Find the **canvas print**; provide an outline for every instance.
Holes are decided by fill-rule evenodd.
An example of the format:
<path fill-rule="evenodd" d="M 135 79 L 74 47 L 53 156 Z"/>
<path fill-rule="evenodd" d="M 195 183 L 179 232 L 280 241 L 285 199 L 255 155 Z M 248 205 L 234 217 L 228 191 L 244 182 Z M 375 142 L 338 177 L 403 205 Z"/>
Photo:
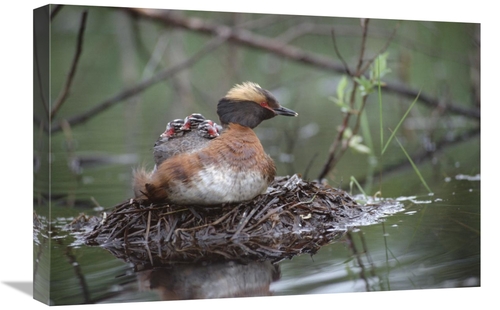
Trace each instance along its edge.
<path fill-rule="evenodd" d="M 33 175 L 34 179 L 33 252 L 34 299 L 49 305 L 65 305 L 228 298 L 299 295 L 457 288 L 481 287 L 480 258 L 480 24 L 453 22 L 336 17 L 89 6 L 54 4 L 35 9 L 33 36 Z"/>

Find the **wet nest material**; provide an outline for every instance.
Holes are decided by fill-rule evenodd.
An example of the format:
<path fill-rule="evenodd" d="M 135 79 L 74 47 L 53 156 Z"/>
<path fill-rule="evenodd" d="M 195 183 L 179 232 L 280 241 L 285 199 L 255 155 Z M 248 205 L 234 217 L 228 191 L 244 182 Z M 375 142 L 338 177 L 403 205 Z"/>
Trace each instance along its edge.
<path fill-rule="evenodd" d="M 97 225 L 85 235 L 85 240 L 88 245 L 101 245 L 120 259 L 137 264 L 157 266 L 171 263 L 209 261 L 224 259 L 236 260 L 272 260 L 276 261 L 305 253 L 314 254 L 322 246 L 340 238 L 351 227 L 375 223 L 388 212 L 379 204 L 360 205 L 345 192 L 320 183 L 304 181 L 297 174 L 290 177 L 277 177 L 268 189 L 267 193 L 256 197 L 253 201 L 217 206 L 176 206 L 169 204 L 151 204 L 132 199 L 116 206 L 109 214 L 105 214 Z"/>

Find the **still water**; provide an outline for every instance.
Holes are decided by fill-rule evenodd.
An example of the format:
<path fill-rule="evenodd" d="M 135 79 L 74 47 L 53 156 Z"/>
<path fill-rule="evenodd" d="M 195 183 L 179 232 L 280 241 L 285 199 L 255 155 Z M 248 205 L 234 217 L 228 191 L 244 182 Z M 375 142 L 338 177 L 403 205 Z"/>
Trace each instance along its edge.
<path fill-rule="evenodd" d="M 456 173 L 432 182 L 431 187 L 436 189 L 433 194 L 426 194 L 392 197 L 402 208 L 394 214 L 389 214 L 377 223 L 352 228 L 341 238 L 323 247 L 314 255 L 304 254 L 272 264 L 268 262 L 248 262 L 244 264 L 229 262 L 206 264 L 188 264 L 144 270 L 138 265 L 133 266 L 117 258 L 105 249 L 97 246 L 87 246 L 80 241 L 77 234 L 64 228 L 81 213 L 97 216 L 103 210 L 96 205 L 65 207 L 53 203 L 51 222 L 43 207 L 35 207 L 34 257 L 35 297 L 55 305 L 91 303 L 103 303 L 248 296 L 320 294 L 329 293 L 407 290 L 439 288 L 456 288 L 480 286 L 480 174 L 466 174 Z M 415 178 L 413 170 L 409 169 L 385 180 L 388 182 Z M 360 199 L 364 196 L 353 196 Z"/>

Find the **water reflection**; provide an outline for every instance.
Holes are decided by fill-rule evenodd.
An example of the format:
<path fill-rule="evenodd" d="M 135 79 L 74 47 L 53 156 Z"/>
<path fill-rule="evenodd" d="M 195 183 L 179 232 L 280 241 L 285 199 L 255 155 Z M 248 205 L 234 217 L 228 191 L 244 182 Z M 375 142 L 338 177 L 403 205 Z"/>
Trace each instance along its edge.
<path fill-rule="evenodd" d="M 139 285 L 143 290 L 155 290 L 159 295 L 161 300 L 197 299 L 216 298 L 262 296 L 272 295 L 270 288 L 270 284 L 274 281 L 278 280 L 280 275 L 279 266 L 268 261 L 251 261 L 247 263 L 231 261 L 219 261 L 221 262 L 184 264 L 174 264 L 142 271 L 140 266 L 136 266 Z"/>

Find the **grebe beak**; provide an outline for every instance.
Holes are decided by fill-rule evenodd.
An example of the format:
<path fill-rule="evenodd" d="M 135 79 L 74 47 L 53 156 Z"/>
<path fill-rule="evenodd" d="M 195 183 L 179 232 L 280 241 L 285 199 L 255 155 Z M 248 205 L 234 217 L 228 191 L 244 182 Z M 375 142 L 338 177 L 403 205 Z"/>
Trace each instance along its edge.
<path fill-rule="evenodd" d="M 274 108 L 273 110 L 274 112 L 279 115 L 288 116 L 294 116 L 294 117 L 298 116 L 298 113 L 290 109 L 281 106 L 277 108 Z"/>

